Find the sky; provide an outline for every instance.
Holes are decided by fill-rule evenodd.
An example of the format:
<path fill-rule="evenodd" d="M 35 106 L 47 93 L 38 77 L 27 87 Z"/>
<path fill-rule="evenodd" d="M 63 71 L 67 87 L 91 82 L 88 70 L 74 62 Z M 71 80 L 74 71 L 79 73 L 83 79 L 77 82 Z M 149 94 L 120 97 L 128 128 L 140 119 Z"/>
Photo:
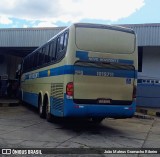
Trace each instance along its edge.
<path fill-rule="evenodd" d="M 132 24 L 155 23 L 160 23 L 160 0 L 0 0 L 0 28 L 16 28 L 39 27 L 53 27 L 68 26 L 76 22 L 94 23 L 107 24 Z"/>

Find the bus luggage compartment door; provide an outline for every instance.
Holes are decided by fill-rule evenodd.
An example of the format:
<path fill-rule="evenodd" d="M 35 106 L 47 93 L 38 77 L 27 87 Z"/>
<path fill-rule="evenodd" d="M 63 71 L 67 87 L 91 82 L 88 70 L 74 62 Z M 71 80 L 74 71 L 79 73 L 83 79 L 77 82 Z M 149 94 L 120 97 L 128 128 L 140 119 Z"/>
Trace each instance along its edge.
<path fill-rule="evenodd" d="M 133 98 L 133 93 L 135 74 L 134 66 L 113 64 L 91 63 L 86 63 L 80 62 L 75 64 L 74 69 L 74 102 L 78 104 L 93 104 L 114 105 L 131 105 Z"/>

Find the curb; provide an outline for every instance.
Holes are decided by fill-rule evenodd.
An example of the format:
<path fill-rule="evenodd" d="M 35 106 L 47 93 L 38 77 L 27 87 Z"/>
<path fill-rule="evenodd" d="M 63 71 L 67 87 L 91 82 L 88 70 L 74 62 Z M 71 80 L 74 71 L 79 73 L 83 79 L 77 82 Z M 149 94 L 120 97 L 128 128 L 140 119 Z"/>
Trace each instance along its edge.
<path fill-rule="evenodd" d="M 17 99 L 0 99 L 0 107 L 10 107 L 19 106 L 20 105 L 20 101 Z"/>
<path fill-rule="evenodd" d="M 144 119 L 154 120 L 155 118 L 155 117 L 148 115 L 146 115 L 139 113 L 136 112 L 134 115 L 135 118 Z"/>
<path fill-rule="evenodd" d="M 10 107 L 19 106 L 19 103 L 0 103 L 0 107 Z"/>
<path fill-rule="evenodd" d="M 141 108 L 137 107 L 136 112 L 141 113 L 147 115 L 153 116 L 157 116 L 160 117 L 160 109 L 146 108 Z"/>

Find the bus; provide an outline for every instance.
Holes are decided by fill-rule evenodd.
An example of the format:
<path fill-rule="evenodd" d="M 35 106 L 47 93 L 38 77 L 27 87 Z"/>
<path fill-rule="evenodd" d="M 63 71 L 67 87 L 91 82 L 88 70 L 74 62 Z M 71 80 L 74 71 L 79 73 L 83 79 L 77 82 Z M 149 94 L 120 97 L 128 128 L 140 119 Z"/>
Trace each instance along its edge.
<path fill-rule="evenodd" d="M 135 32 L 131 29 L 118 26 L 105 25 L 101 24 L 75 23 L 65 29 L 56 35 L 40 47 L 24 58 L 22 66 L 21 86 L 22 100 L 23 101 L 37 107 L 40 117 L 45 118 L 49 121 L 53 120 L 58 117 L 73 117 L 86 118 L 90 119 L 94 122 L 100 123 L 105 118 L 128 118 L 133 116 L 136 109 L 136 97 L 137 75 L 137 70 L 138 66 L 137 59 L 137 54 L 136 37 Z"/>

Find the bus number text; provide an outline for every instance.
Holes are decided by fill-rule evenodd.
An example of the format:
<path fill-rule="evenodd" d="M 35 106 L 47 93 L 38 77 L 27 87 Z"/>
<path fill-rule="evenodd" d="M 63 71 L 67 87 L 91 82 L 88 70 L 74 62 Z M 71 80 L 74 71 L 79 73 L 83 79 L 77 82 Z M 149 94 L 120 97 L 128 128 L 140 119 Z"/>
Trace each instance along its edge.
<path fill-rule="evenodd" d="M 106 72 L 97 72 L 97 76 L 112 77 L 114 77 L 114 73 Z"/>

